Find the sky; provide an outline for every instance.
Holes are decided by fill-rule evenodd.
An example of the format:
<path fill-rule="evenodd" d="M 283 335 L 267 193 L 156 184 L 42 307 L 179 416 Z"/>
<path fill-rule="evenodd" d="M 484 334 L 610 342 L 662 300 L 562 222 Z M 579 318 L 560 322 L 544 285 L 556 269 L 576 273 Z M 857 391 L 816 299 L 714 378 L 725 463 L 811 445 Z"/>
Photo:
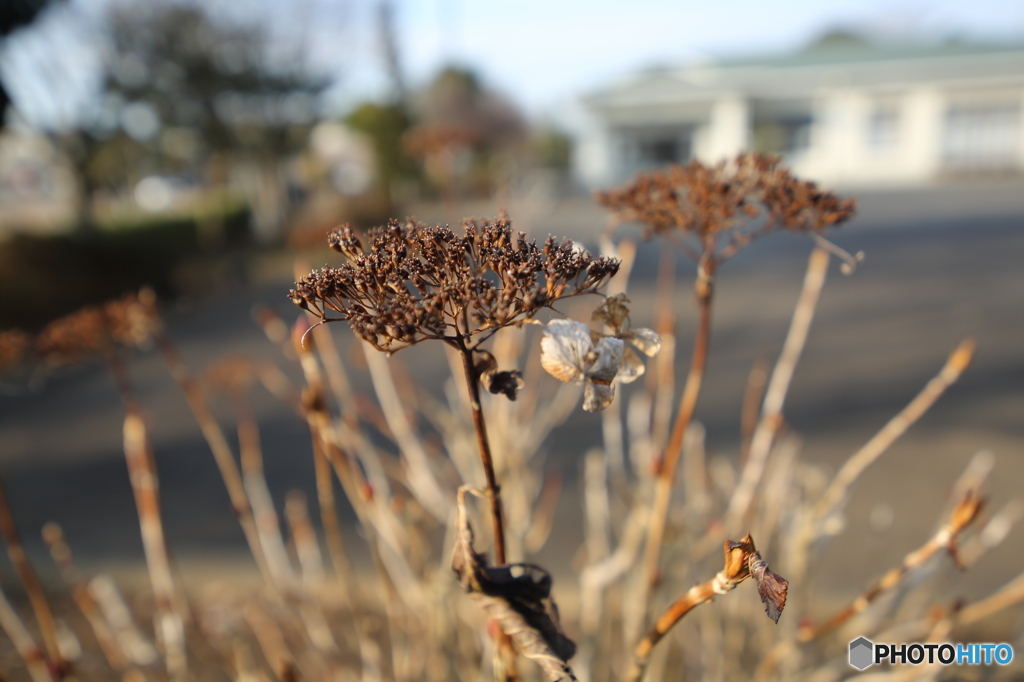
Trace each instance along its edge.
<path fill-rule="evenodd" d="M 548 115 L 583 95 L 644 68 L 677 64 L 702 59 L 796 50 L 831 28 L 852 28 L 895 40 L 935 40 L 952 36 L 980 40 L 1024 42 L 1024 1 L 996 0 L 717 0 L 392 0 L 400 60 L 406 80 L 414 87 L 425 82 L 447 63 L 471 66 L 489 86 L 501 91 L 534 117 Z M 337 80 L 329 101 L 332 111 L 340 113 L 362 99 L 382 97 L 388 89 L 377 19 L 377 0 L 210 0 L 203 4 L 248 20 L 256 16 L 270 34 L 305 46 L 309 61 Z M 31 29 L 0 44 L 0 72 L 11 77 L 16 101 L 25 102 L 26 117 L 49 124 L 67 119 L 94 86 L 102 58 L 90 33 L 107 5 L 127 0 L 71 0 Z M 41 74 L 61 73 L 68 81 L 57 100 L 40 92 Z"/>

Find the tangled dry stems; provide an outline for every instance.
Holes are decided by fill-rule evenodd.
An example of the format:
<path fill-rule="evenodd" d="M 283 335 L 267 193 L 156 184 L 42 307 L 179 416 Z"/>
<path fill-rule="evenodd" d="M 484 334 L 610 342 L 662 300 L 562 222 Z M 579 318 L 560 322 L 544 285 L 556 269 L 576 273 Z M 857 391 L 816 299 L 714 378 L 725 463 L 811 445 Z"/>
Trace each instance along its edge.
<path fill-rule="evenodd" d="M 784 606 L 807 614 L 807 568 L 835 530 L 820 517 L 841 515 L 856 478 L 967 368 L 971 346 L 962 347 L 909 411 L 889 425 L 831 485 L 811 485 L 826 474 L 800 459 L 785 429 L 766 427 L 756 475 L 727 461 L 705 459 L 700 429 L 692 422 L 709 342 L 714 268 L 754 238 L 777 228 L 817 233 L 850 217 L 853 204 L 792 178 L 771 159 L 750 155 L 712 168 L 695 164 L 646 177 L 601 199 L 623 217 L 645 220 L 652 235 L 677 232 L 690 242 L 682 247 L 698 261 L 697 296 L 702 313 L 695 355 L 668 454 L 686 457 L 685 522 L 680 526 L 666 512 L 672 561 L 661 564 L 662 535 L 649 532 L 673 501 L 652 491 L 673 490 L 672 462 L 658 459 L 657 400 L 661 400 L 672 358 L 658 357 L 660 372 L 642 389 L 618 398 L 627 414 L 631 471 L 599 451 L 586 459 L 587 539 L 583 547 L 578 647 L 568 639 L 554 603 L 550 575 L 538 566 L 505 558 L 505 535 L 515 555 L 540 545 L 552 526 L 557 488 L 544 484 L 541 442 L 579 400 L 568 385 L 549 395 L 521 357 L 529 329 L 505 331 L 487 352 L 479 344 L 563 298 L 597 290 L 620 266 L 550 240 L 540 247 L 512 234 L 508 220 L 468 223 L 460 236 L 447 229 L 393 223 L 373 233 L 366 251 L 350 229 L 334 234 L 331 245 L 350 259 L 348 265 L 314 272 L 299 282 L 291 297 L 317 321 L 346 320 L 371 347 L 388 353 L 433 338 L 455 349 L 453 365 L 468 383 L 442 404 L 425 392 L 400 392 L 383 356 L 369 362 L 381 409 L 375 411 L 353 390 L 324 325 L 313 332 L 316 344 L 296 344 L 307 386 L 302 402 L 284 375 L 242 360 L 225 362 L 195 380 L 173 352 L 148 294 L 86 309 L 53 324 L 35 340 L 21 333 L 0 333 L 0 369 L 33 358 L 51 366 L 104 355 L 131 389 L 117 352 L 156 340 L 207 435 L 242 523 L 262 519 L 249 538 L 254 557 L 267 567 L 264 590 L 227 610 L 239 616 L 226 637 L 200 620 L 185 626 L 166 558 L 160 559 L 160 513 L 150 444 L 137 401 L 126 393 L 126 450 L 157 594 L 159 657 L 138 655 L 139 628 L 113 628 L 110 593 L 75 575 L 68 546 L 53 526 L 47 539 L 113 671 L 181 679 L 196 669 L 195 644 L 175 637 L 176 627 L 200 630 L 232 678 L 259 679 L 268 671 L 282 680 L 343 674 L 364 679 L 478 679 L 480 659 L 493 655 L 493 671 L 515 676 L 515 652 L 538 663 L 551 681 L 574 675 L 584 680 L 659 678 L 672 665 L 718 679 L 739 676 L 742 652 L 760 661 L 758 680 L 828 674 L 835 661 L 824 635 L 856 617 L 867 636 L 895 620 L 863 621 L 886 591 L 898 599 L 920 582 L 909 579 L 965 535 L 974 561 L 1006 534 L 967 535 L 981 508 L 981 475 L 954 486 L 967 491 L 940 532 L 833 618 L 802 627 L 791 617 L 765 632 L 755 599 L 735 600 L 730 609 L 704 609 L 677 626 L 695 607 L 753 577 L 768 617 L 777 622 Z M 206 411 L 201 385 L 241 401 L 256 378 L 305 416 L 312 435 L 321 515 L 334 572 L 326 571 L 301 496 L 290 494 L 286 511 L 298 562 L 287 556 L 259 461 L 259 443 L 244 405 L 237 411 L 243 477 L 233 470 L 234 455 Z M 372 590 L 348 566 L 336 511 L 332 473 L 355 510 L 376 569 Z M 491 621 L 488 627 L 462 612 L 450 589 L 456 581 L 434 570 L 439 551 L 429 543 L 430 531 L 447 523 L 445 496 L 456 498 L 452 561 L 457 581 Z M 463 487 L 478 480 L 472 457 L 483 465 L 494 526 L 495 565 L 475 548 Z M 624 284 L 594 312 L 610 334 L 588 331 L 590 342 L 633 343 L 641 352 L 654 338 L 628 323 Z M 751 535 L 724 544 L 724 565 L 712 579 L 702 556 L 721 543 L 722 521 L 734 507 L 750 511 L 739 515 L 794 583 L 792 592 L 755 549 Z M 0 607 L 0 624 L 17 642 L 37 682 L 60 676 L 59 656 L 43 654 L 13 610 Z M 924 623 L 923 636 L 948 635 L 957 617 L 942 593 L 908 603 L 900 625 Z M 815 252 L 793 327 L 807 330 L 828 257 Z M 963 610 L 977 621 L 1024 599 L 1024 590 L 1015 584 Z M 786 383 L 781 380 L 748 422 L 782 424 Z M 437 465 L 440 453 L 421 423 L 430 421 L 459 475 Z M 283 322 L 264 313 L 261 325 L 289 354 Z M 792 372 L 801 346 L 788 340 L 776 373 Z M 603 415 L 609 454 L 615 446 L 618 402 Z M 651 562 L 639 561 L 646 528 L 648 558 L 653 555 L 658 580 L 650 581 Z M 500 493 L 511 500 L 508 527 L 501 523 Z M 943 607 L 939 621 L 924 615 L 930 602 Z M 673 626 L 688 628 L 686 638 L 665 637 Z M 503 399 L 480 398 L 480 385 Z M 678 597 L 681 584 L 704 579 Z M 334 415 L 327 386 L 339 400 Z"/>

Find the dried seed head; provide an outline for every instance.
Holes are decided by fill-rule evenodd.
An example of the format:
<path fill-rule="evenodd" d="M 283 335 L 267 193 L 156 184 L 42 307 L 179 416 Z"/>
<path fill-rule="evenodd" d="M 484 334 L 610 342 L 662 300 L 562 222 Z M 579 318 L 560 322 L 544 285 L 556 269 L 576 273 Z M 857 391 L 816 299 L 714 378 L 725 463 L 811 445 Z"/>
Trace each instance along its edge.
<path fill-rule="evenodd" d="M 446 227 L 427 227 L 411 221 L 401 226 L 396 220 L 369 233 L 369 249 L 365 251 L 348 227 L 331 234 L 328 242 L 351 261 L 337 268 L 328 267 L 309 273 L 288 295 L 297 306 L 314 314 L 324 321 L 347 320 L 356 334 L 381 351 L 395 351 L 427 339 L 456 340 L 515 324 L 561 299 L 592 291 L 617 272 L 618 261 L 592 258 L 573 249 L 572 242 L 548 239 L 543 246 L 527 241 L 524 234 L 513 234 L 509 219 L 502 217 L 495 221 L 466 221 L 461 235 Z"/>
<path fill-rule="evenodd" d="M 150 342 L 159 325 L 152 292 L 145 290 L 139 294 L 132 293 L 98 306 L 86 306 L 73 313 L 52 322 L 41 331 L 36 341 L 36 356 L 52 365 L 75 363 L 106 353 L 115 346 L 130 347 L 144 347 Z"/>
<path fill-rule="evenodd" d="M 15 329 L 0 332 L 0 377 L 27 359 L 32 343 L 31 335 L 21 330 Z"/>
<path fill-rule="evenodd" d="M 838 225 L 850 219 L 854 214 L 855 202 L 819 189 L 814 183 L 797 180 L 787 169 L 780 167 L 780 158 L 756 153 L 743 153 L 733 161 L 710 166 L 694 161 L 684 166 L 673 166 L 667 170 L 639 174 L 633 182 L 619 189 L 596 194 L 597 201 L 623 219 L 643 223 L 648 236 L 678 231 L 700 242 L 699 252 L 728 256 L 763 234 L 779 229 L 819 233 L 827 227 Z"/>

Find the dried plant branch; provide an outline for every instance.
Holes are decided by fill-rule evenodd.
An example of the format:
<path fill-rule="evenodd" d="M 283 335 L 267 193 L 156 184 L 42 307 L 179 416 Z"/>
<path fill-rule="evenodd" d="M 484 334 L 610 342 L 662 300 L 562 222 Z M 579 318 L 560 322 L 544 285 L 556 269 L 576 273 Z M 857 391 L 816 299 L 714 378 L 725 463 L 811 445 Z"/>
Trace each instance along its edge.
<path fill-rule="evenodd" d="M 0 530 L 7 548 L 8 554 L 28 597 L 53 669 L 57 672 L 58 677 L 62 677 L 69 664 L 63 659 L 59 646 L 56 625 L 51 608 L 36 574 L 26 554 L 19 535 L 8 500 L 4 481 L 0 476 Z"/>
<path fill-rule="evenodd" d="M 30 674 L 33 682 L 53 682 L 53 676 L 48 668 L 43 654 L 2 590 L 0 590 L 0 626 L 7 634 Z"/>
<path fill-rule="evenodd" d="M 69 547 L 64 543 L 62 529 L 55 522 L 49 522 L 43 527 L 42 535 L 65 582 L 71 590 L 72 598 L 89 624 L 104 656 L 111 667 L 117 671 L 125 671 L 130 666 L 131 662 L 119 642 L 115 632 L 105 618 L 98 604 L 89 591 L 87 583 L 83 580 L 74 564 Z"/>
<path fill-rule="evenodd" d="M 288 493 L 285 505 L 285 513 L 294 547 L 298 560 L 303 580 L 310 589 L 315 588 L 324 580 L 323 560 L 315 531 L 310 521 L 307 508 L 307 500 L 301 491 L 293 490 Z"/>
<path fill-rule="evenodd" d="M 242 528 L 251 552 L 263 578 L 270 585 L 274 585 L 274 579 L 262 546 L 251 504 L 239 468 L 223 431 L 208 405 L 201 386 L 188 369 L 155 311 L 155 300 L 150 306 L 156 344 L 167 367 L 183 394 L 213 455 L 226 487 L 232 508 Z"/>
<path fill-rule="evenodd" d="M 766 463 L 782 419 L 783 405 L 797 364 L 803 349 L 826 276 L 829 262 L 829 253 L 817 246 L 810 255 L 802 288 L 783 347 L 766 389 L 759 423 L 753 434 L 749 453 L 742 471 L 740 481 L 731 499 L 725 522 L 726 533 L 734 529 L 744 521 L 764 472 Z"/>
<path fill-rule="evenodd" d="M 256 369 L 247 358 L 232 356 L 207 368 L 202 378 L 205 385 L 221 391 L 230 402 L 237 426 L 242 481 L 254 519 L 258 541 L 272 582 L 279 589 L 286 589 L 292 585 L 294 578 L 284 546 L 277 515 L 263 472 L 263 460 L 259 427 L 249 396 L 249 392 L 256 378 Z"/>
<path fill-rule="evenodd" d="M 1001 588 L 996 592 L 988 597 L 973 603 L 960 610 L 956 618 L 957 625 L 971 625 L 976 624 L 988 618 L 998 612 L 1024 601 L 1024 573 L 1022 573 Z"/>
<path fill-rule="evenodd" d="M 459 350 L 469 397 L 469 403 L 480 456 L 485 476 L 486 486 L 486 497 L 490 507 L 493 530 L 493 539 L 495 551 L 495 561 L 501 566 L 507 562 L 505 547 L 505 536 L 502 506 L 500 496 L 500 491 L 495 474 L 493 460 L 480 398 L 479 382 L 476 372 L 471 351 L 463 345 Z"/>
<path fill-rule="evenodd" d="M 949 386 L 954 384 L 970 363 L 975 349 L 974 340 L 966 339 L 954 350 L 941 370 L 907 406 L 887 423 L 884 427 L 843 465 L 813 508 L 813 518 L 817 523 L 836 512 L 846 498 L 849 489 L 865 469 L 869 466 L 933 405 Z"/>
<path fill-rule="evenodd" d="M 960 533 L 977 518 L 984 504 L 984 500 L 978 497 L 972 492 L 968 492 L 956 506 L 941 529 L 920 548 L 908 554 L 899 565 L 893 568 L 873 584 L 847 607 L 828 620 L 816 626 L 806 624 L 799 629 L 798 641 L 804 644 L 835 630 L 854 616 L 862 612 L 882 593 L 898 585 L 909 572 L 923 565 L 933 556 L 944 549 L 956 559 L 956 540 Z"/>
<path fill-rule="evenodd" d="M 408 471 L 405 480 L 409 488 L 424 507 L 439 521 L 447 522 L 451 511 L 451 505 L 431 466 L 428 454 L 408 418 L 387 358 L 367 348 L 365 355 L 376 394 L 387 424 L 396 443 L 408 466 Z"/>
<path fill-rule="evenodd" d="M 788 587 L 787 581 L 769 570 L 767 563 L 762 560 L 749 533 L 740 542 L 726 541 L 724 545 L 724 567 L 713 579 L 692 588 L 664 611 L 634 650 L 632 663 L 623 679 L 629 682 L 638 682 L 643 676 L 650 654 L 657 644 L 677 622 L 696 606 L 712 600 L 717 595 L 726 594 L 747 578 L 752 576 L 758 584 L 758 591 L 769 617 L 776 623 L 785 606 Z"/>
<path fill-rule="evenodd" d="M 160 512 L 157 474 L 145 423 L 137 412 L 129 408 L 124 423 L 124 449 L 139 517 L 142 539 L 156 605 L 156 630 L 163 646 L 168 672 L 172 679 L 185 679 L 188 675 L 184 623 L 177 609 L 177 599 L 167 551 Z"/>
<path fill-rule="evenodd" d="M 711 327 L 712 286 L 715 264 L 714 258 L 708 258 L 699 265 L 696 292 L 700 311 L 695 343 L 688 374 L 673 429 L 663 458 L 658 467 L 655 488 L 655 496 L 648 528 L 645 556 L 645 569 L 648 583 L 652 585 L 657 582 L 660 574 L 658 563 L 675 476 L 675 472 L 682 449 L 683 439 L 695 410 L 707 362 Z"/>

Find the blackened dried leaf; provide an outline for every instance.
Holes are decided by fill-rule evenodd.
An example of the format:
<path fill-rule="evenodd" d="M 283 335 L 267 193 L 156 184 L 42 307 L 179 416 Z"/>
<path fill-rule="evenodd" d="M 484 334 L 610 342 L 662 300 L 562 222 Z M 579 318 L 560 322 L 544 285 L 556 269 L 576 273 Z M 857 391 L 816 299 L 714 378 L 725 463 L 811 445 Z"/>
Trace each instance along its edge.
<path fill-rule="evenodd" d="M 542 568 L 531 564 L 513 564 L 488 568 L 486 556 L 476 552 L 473 546 L 474 534 L 466 513 L 465 494 L 471 490 L 464 485 L 458 492 L 458 510 L 457 521 L 459 533 L 452 559 L 452 567 L 460 582 L 474 600 L 478 602 L 490 618 L 497 622 L 504 633 L 516 642 L 521 653 L 541 666 L 551 682 L 567 679 L 577 680 L 567 662 L 575 653 L 575 644 L 562 632 L 557 606 L 551 596 L 552 577 Z"/>
<path fill-rule="evenodd" d="M 511 401 L 515 401 L 517 396 L 517 391 L 524 386 L 524 382 L 520 371 L 516 370 L 509 370 L 505 371 L 494 371 L 482 376 L 481 379 L 484 383 L 485 388 L 492 394 L 503 394 Z"/>
<path fill-rule="evenodd" d="M 773 621 L 777 623 L 785 606 L 788 592 L 788 581 L 770 570 L 767 563 L 761 558 L 759 553 L 755 552 L 750 556 L 748 563 L 750 574 L 755 579 L 760 598 L 765 607 L 766 613 Z"/>
<path fill-rule="evenodd" d="M 516 401 L 517 392 L 524 384 L 520 370 L 498 370 L 496 360 L 492 354 L 484 350 L 476 350 L 477 358 L 474 364 L 475 371 L 485 389 L 494 394 L 503 394 L 511 401 Z"/>

